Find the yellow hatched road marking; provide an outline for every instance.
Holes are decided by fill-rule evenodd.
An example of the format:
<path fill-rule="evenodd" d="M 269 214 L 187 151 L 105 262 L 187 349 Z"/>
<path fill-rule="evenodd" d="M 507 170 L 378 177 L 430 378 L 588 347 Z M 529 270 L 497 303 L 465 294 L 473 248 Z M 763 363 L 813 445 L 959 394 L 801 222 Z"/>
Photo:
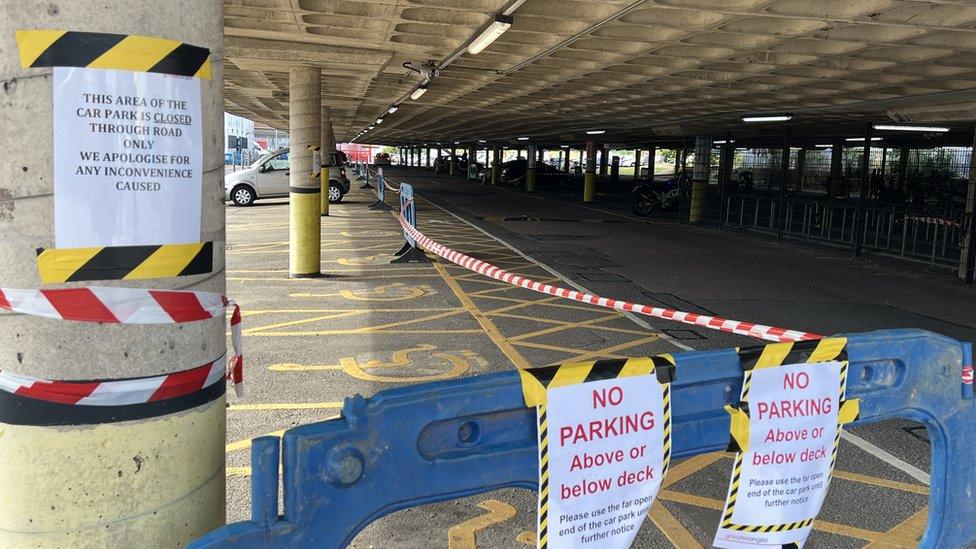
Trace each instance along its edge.
<path fill-rule="evenodd" d="M 648 519 L 653 522 L 675 547 L 683 549 L 689 549 L 702 548 L 702 546 L 686 527 L 671 514 L 664 506 L 660 500 L 655 500 L 648 512 Z"/>
<path fill-rule="evenodd" d="M 488 513 L 468 520 L 450 528 L 448 532 L 448 549 L 477 549 L 476 536 L 478 532 L 491 526 L 514 518 L 518 512 L 512 505 L 490 498 L 477 506 L 489 512 Z"/>
<path fill-rule="evenodd" d="M 917 546 L 926 526 L 928 508 L 926 507 L 915 513 L 904 521 L 887 532 L 882 536 L 865 546 L 866 549 L 871 548 L 875 549 L 896 547 L 903 548 L 913 548 Z"/>

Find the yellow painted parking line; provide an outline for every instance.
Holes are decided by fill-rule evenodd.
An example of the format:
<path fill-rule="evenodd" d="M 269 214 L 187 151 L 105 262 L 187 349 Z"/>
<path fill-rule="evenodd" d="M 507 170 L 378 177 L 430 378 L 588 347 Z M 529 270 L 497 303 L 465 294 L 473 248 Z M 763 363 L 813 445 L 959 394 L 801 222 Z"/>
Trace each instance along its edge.
<path fill-rule="evenodd" d="M 573 324 L 567 321 L 539 318 L 530 316 L 507 313 L 495 313 L 489 316 L 495 317 L 508 318 L 512 319 L 536 322 L 547 324 L 560 325 Z"/>
<path fill-rule="evenodd" d="M 836 470 L 832 473 L 832 477 L 856 482 L 903 491 L 923 495 L 928 495 L 930 491 L 927 486 L 908 483 L 876 477 L 864 475 L 852 472 Z"/>
<path fill-rule="evenodd" d="M 231 405 L 227 406 L 227 411 L 246 411 L 269 410 L 294 410 L 317 409 L 331 409 L 342 408 L 343 402 L 322 402 L 320 403 L 261 403 L 239 404 Z"/>
<path fill-rule="evenodd" d="M 351 311 L 322 315 L 316 316 L 309 318 L 271 324 L 244 329 L 242 332 L 245 335 L 256 335 L 262 332 L 274 329 L 306 324 L 319 321 L 361 315 L 369 311 Z"/>
<path fill-rule="evenodd" d="M 874 549 L 899 547 L 900 548 L 912 548 L 917 547 L 919 541 L 924 532 L 927 519 L 928 509 L 927 507 L 915 513 L 907 519 L 867 545 L 866 544 L 865 549 L 870 548 Z"/>
<path fill-rule="evenodd" d="M 448 549 L 477 549 L 476 537 L 477 533 L 495 524 L 507 521 L 515 517 L 517 512 L 513 506 L 497 500 L 489 499 L 477 505 L 489 513 L 471 519 L 450 528 L 448 532 Z"/>
<path fill-rule="evenodd" d="M 555 326 L 531 332 L 521 334 L 508 338 L 512 341 L 519 341 L 528 340 L 537 337 L 551 334 L 573 329 L 590 327 L 591 325 L 616 319 L 620 316 L 614 313 L 587 320 L 569 323 L 563 325 Z"/>
<path fill-rule="evenodd" d="M 230 453 L 251 448 L 253 438 L 257 438 L 258 437 L 253 437 L 226 444 L 225 449 L 225 453 Z M 285 429 L 274 431 L 260 436 L 271 436 L 280 437 L 284 435 Z"/>
<path fill-rule="evenodd" d="M 523 544 L 533 547 L 537 546 L 536 545 L 536 533 L 531 531 L 523 531 L 516 536 L 516 541 Z"/>
<path fill-rule="evenodd" d="M 580 349 L 569 348 L 555 345 L 524 341 L 511 342 L 513 346 L 528 348 L 553 351 L 572 355 L 576 355 L 580 353 Z M 613 354 L 607 353 L 609 354 L 601 355 L 605 358 L 613 358 L 617 359 L 624 358 L 629 358 L 625 356 Z M 547 364 L 550 365 L 557 365 L 566 362 L 574 362 L 573 360 L 566 358 Z"/>
<path fill-rule="evenodd" d="M 245 476 L 250 476 L 252 470 L 250 466 L 242 466 L 238 467 L 226 467 L 226 477 Z"/>
<path fill-rule="evenodd" d="M 506 338 L 493 322 L 475 304 L 449 272 L 438 262 L 431 263 L 460 301 L 464 309 L 478 322 L 482 329 L 514 366 L 520 369 L 525 369 L 531 367 L 527 360 L 508 342 Z"/>
<path fill-rule="evenodd" d="M 436 277 L 440 276 L 436 274 L 410 273 L 412 274 L 370 275 L 363 274 L 350 276 L 346 275 L 346 280 L 394 279 L 401 280 L 411 278 L 423 278 Z M 264 281 L 271 281 L 278 282 L 283 281 L 308 284 L 309 279 L 305 279 L 285 277 L 226 277 L 227 281 L 243 282 Z M 330 270 L 326 275 L 346 272 L 344 271 Z"/>
<path fill-rule="evenodd" d="M 264 309 L 248 310 L 242 311 L 242 316 L 247 317 L 259 315 L 276 314 L 313 313 L 319 314 L 326 313 L 356 312 L 365 313 L 388 313 L 411 312 L 439 312 L 456 311 L 457 307 L 450 307 L 388 308 L 371 308 L 299 308 L 277 309 Z"/>
<path fill-rule="evenodd" d="M 664 506 L 659 500 L 655 500 L 649 509 L 647 519 L 652 521 L 674 546 L 683 549 L 699 549 L 703 547 L 681 522 L 676 519 Z"/>
<path fill-rule="evenodd" d="M 655 334 L 627 342 L 622 343 L 601 349 L 577 355 L 569 361 L 576 362 L 590 360 L 606 356 L 611 356 L 608 354 L 629 349 L 637 346 L 655 342 L 661 340 L 660 335 Z"/>
<path fill-rule="evenodd" d="M 668 487 L 726 457 L 725 453 L 714 452 L 713 453 L 703 454 L 691 457 L 671 466 L 662 482 L 662 489 Z"/>
<path fill-rule="evenodd" d="M 596 312 L 592 306 L 588 307 L 580 305 L 576 305 L 554 302 L 549 302 L 553 299 L 561 299 L 559 298 L 546 298 L 535 300 L 528 300 L 492 295 L 485 295 L 481 296 L 475 296 L 476 299 L 486 299 L 520 304 L 523 306 L 539 305 L 547 307 L 552 307 L 591 312 Z"/>

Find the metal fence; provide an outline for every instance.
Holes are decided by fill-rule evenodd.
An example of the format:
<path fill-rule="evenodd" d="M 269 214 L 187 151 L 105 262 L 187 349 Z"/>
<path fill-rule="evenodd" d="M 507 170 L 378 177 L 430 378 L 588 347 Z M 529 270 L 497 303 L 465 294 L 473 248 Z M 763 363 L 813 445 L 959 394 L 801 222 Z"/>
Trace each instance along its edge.
<path fill-rule="evenodd" d="M 776 233 L 782 228 L 783 234 L 793 237 L 843 245 L 854 245 L 859 235 L 863 248 L 888 255 L 949 267 L 958 265 L 963 239 L 967 233 L 964 229 L 965 223 L 958 220 L 921 215 L 909 208 L 890 205 L 872 205 L 861 209 L 857 203 L 799 198 L 787 198 L 781 203 L 777 197 L 737 194 L 728 196 L 724 210 L 724 222 L 726 226 Z"/>

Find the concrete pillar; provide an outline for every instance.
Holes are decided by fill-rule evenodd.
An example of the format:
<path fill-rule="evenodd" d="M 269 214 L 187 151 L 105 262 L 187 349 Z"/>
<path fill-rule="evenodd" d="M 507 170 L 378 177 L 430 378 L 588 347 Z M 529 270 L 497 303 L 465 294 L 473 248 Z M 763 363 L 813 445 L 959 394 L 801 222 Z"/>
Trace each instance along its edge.
<path fill-rule="evenodd" d="M 493 148 L 493 156 L 491 168 L 491 180 L 490 182 L 493 186 L 498 184 L 500 175 L 501 153 L 501 149 L 497 146 Z"/>
<path fill-rule="evenodd" d="M 569 174 L 570 168 L 570 159 L 571 149 L 567 148 L 562 150 L 565 155 L 562 157 L 562 161 L 561 165 L 563 166 L 563 171 Z"/>
<path fill-rule="evenodd" d="M 900 191 L 905 191 L 907 187 L 908 165 L 910 153 L 910 148 L 906 145 L 902 145 L 899 150 L 899 171 L 898 182 Z"/>
<path fill-rule="evenodd" d="M 0 410 L 0 547 L 179 547 L 225 523 L 225 399 L 222 393 L 194 404 L 139 412 L 131 405 L 114 406 L 85 418 L 71 406 L 61 407 L 5 392 Z M 75 286 L 122 286 L 161 289 L 184 289 L 224 293 L 223 106 L 223 21 L 221 0 L 176 0 L 156 4 L 139 0 L 91 0 L 49 3 L 32 0 L 5 0 L 0 11 L 0 146 L 5 162 L 0 171 L 0 287 L 29 289 L 40 288 L 35 248 L 54 248 L 52 68 L 21 68 L 14 31 L 26 29 L 53 29 L 160 37 L 210 49 L 212 78 L 199 80 L 202 162 L 199 168 L 202 181 L 200 241 L 214 241 L 212 274 L 147 280 L 82 282 Z M 52 320 L 0 311 L 0 371 L 54 381 L 107 380 L 165 375 L 202 366 L 225 353 L 225 318 L 181 324 L 127 325 Z M 169 221 L 174 213 L 161 204 L 158 211 L 138 213 Z M 37 411 L 17 419 L 9 414 L 25 404 Z M 166 89 L 152 90 L 151 97 L 166 98 Z"/>
<path fill-rule="evenodd" d="M 797 184 L 798 192 L 802 193 L 804 191 L 804 187 L 806 176 L 805 177 L 806 157 L 806 149 L 801 148 L 798 150 L 797 163 Z"/>
<path fill-rule="evenodd" d="M 676 147 L 674 150 L 675 154 L 675 166 L 674 170 L 676 175 L 680 174 L 683 166 L 682 149 Z"/>
<path fill-rule="evenodd" d="M 634 181 L 640 180 L 640 174 L 642 151 L 639 147 L 635 150 L 634 173 L 633 177 Z"/>
<path fill-rule="evenodd" d="M 837 198 L 841 195 L 843 184 L 843 144 L 839 142 L 833 144 L 831 150 L 830 188 L 830 198 Z"/>
<path fill-rule="evenodd" d="M 689 221 L 693 223 L 703 221 L 704 213 L 708 190 L 708 183 L 710 175 L 710 160 L 711 140 L 710 136 L 695 136 L 695 162 L 693 175 Z"/>
<path fill-rule="evenodd" d="M 587 203 L 591 203 L 595 201 L 596 182 L 596 149 L 595 144 L 592 140 L 588 140 L 586 144 L 586 165 L 584 179 L 583 202 Z"/>
<path fill-rule="evenodd" d="M 477 148 L 471 145 L 468 149 L 467 180 L 477 180 L 477 170 L 474 168 L 477 162 Z"/>
<path fill-rule="evenodd" d="M 605 179 L 608 175 L 609 157 L 610 150 L 608 144 L 602 144 L 600 148 L 599 171 L 599 176 L 601 181 Z"/>
<path fill-rule="evenodd" d="M 332 130 L 331 113 L 328 107 L 321 107 L 321 113 L 320 136 L 320 196 L 320 216 L 329 216 L 330 195 L 329 190 L 329 173 L 334 151 L 334 143 L 332 140 Z"/>
<path fill-rule="evenodd" d="M 536 189 L 536 180 L 537 158 L 536 145 L 529 145 L 527 152 L 526 183 L 526 191 L 530 193 L 534 193 Z"/>
<path fill-rule="evenodd" d="M 959 277 L 964 279 L 967 284 L 972 284 L 974 276 L 974 264 L 976 264 L 976 212 L 976 176 L 976 131 L 974 131 L 973 144 L 970 161 L 970 170 L 965 208 L 965 221 L 962 228 L 969 233 L 963 235 L 963 249 L 960 256 Z M 907 167 L 907 154 L 903 154 L 906 158 L 905 163 Z"/>
<path fill-rule="evenodd" d="M 648 150 L 648 180 L 653 182 L 655 173 L 656 153 L 656 146 L 650 146 Z"/>
<path fill-rule="evenodd" d="M 290 174 L 289 179 L 290 219 L 289 272 L 292 278 L 320 277 L 320 211 L 321 189 L 318 179 L 309 177 L 313 172 L 312 151 L 308 149 L 308 145 L 318 145 L 320 138 L 321 114 L 321 70 L 317 67 L 300 66 L 291 68 L 290 75 L 289 129 L 290 137 Z"/>
<path fill-rule="evenodd" d="M 431 150 L 428 146 L 428 148 L 426 148 L 426 167 L 430 168 L 431 164 Z"/>

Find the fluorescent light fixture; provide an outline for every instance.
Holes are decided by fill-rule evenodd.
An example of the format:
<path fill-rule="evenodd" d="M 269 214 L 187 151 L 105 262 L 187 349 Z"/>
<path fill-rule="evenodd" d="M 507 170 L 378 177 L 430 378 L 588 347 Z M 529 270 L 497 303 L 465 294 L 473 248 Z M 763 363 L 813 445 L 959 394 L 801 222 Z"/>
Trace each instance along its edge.
<path fill-rule="evenodd" d="M 410 94 L 410 99 L 417 100 L 428 91 L 428 84 L 422 84 Z"/>
<path fill-rule="evenodd" d="M 858 138 L 846 138 L 845 141 L 852 142 L 863 142 L 865 138 L 862 137 Z M 884 138 L 878 137 L 872 137 L 871 140 L 872 142 L 876 141 L 880 141 Z"/>
<path fill-rule="evenodd" d="M 587 133 L 585 134 L 592 135 L 598 135 L 606 133 L 606 130 L 589 130 L 585 132 Z"/>
<path fill-rule="evenodd" d="M 712 144 L 720 144 L 718 145 L 729 143 L 735 143 L 735 140 L 717 140 L 712 142 L 714 143 Z"/>
<path fill-rule="evenodd" d="M 388 109 L 388 113 L 391 114 L 395 113 L 398 109 L 398 107 L 396 106 L 392 106 Z"/>
<path fill-rule="evenodd" d="M 820 148 L 832 148 L 833 145 L 831 144 L 816 144 L 815 147 Z"/>
<path fill-rule="evenodd" d="M 529 137 L 525 136 L 524 136 L 517 137 L 517 140 L 520 141 L 526 141 L 530 139 Z"/>
<path fill-rule="evenodd" d="M 568 145 L 561 145 L 561 148 L 567 149 L 571 147 Z"/>
<path fill-rule="evenodd" d="M 941 133 L 949 132 L 951 128 L 938 126 L 925 126 L 903 125 L 874 125 L 873 129 L 877 130 L 888 131 L 926 132 Z"/>
<path fill-rule="evenodd" d="M 381 117 L 377 119 L 376 118 L 375 124 L 380 124 L 382 123 L 384 119 Z"/>
<path fill-rule="evenodd" d="M 745 116 L 741 118 L 742 121 L 747 123 L 758 122 L 782 122 L 791 120 L 794 116 L 787 114 L 782 115 L 767 115 Z"/>
<path fill-rule="evenodd" d="M 512 16 L 496 15 L 495 20 L 476 38 L 467 46 L 468 53 L 475 55 L 479 54 L 483 50 L 511 27 L 514 20 Z"/>
<path fill-rule="evenodd" d="M 455 141 L 454 143 L 455 145 L 459 145 L 460 143 L 460 141 Z"/>
<path fill-rule="evenodd" d="M 486 140 L 483 139 L 479 139 L 478 142 L 481 143 L 486 143 Z"/>
<path fill-rule="evenodd" d="M 370 125 L 367 129 L 368 131 L 368 129 L 372 129 L 376 126 L 374 125 Z"/>

